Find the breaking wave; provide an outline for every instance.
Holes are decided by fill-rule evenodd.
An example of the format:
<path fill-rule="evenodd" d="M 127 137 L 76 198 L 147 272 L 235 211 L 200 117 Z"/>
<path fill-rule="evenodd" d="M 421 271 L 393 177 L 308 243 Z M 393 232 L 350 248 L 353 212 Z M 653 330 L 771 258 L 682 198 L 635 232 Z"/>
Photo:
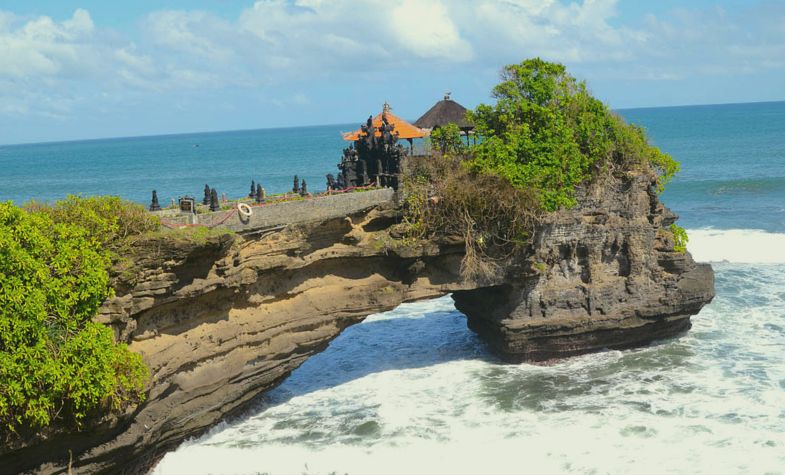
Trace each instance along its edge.
<path fill-rule="evenodd" d="M 309 359 L 246 416 L 220 426 L 166 455 L 155 470 L 155 475 L 201 474 L 342 475 L 373 474 L 582 473 L 691 473 L 780 473 L 785 463 L 783 431 L 785 421 L 785 309 L 785 265 L 724 264 L 717 266 L 717 298 L 693 319 L 693 328 L 687 335 L 635 350 L 601 352 L 560 361 L 548 366 L 500 364 L 470 330 L 449 297 L 402 306 L 391 312 L 375 315 L 343 332 L 324 352 Z"/>
<path fill-rule="evenodd" d="M 740 263 L 773 264 L 785 263 L 785 233 L 772 233 L 761 230 L 747 229 L 730 229 L 726 230 L 710 229 L 687 230 L 689 238 L 688 249 L 696 260 L 702 262 L 721 262 Z"/>

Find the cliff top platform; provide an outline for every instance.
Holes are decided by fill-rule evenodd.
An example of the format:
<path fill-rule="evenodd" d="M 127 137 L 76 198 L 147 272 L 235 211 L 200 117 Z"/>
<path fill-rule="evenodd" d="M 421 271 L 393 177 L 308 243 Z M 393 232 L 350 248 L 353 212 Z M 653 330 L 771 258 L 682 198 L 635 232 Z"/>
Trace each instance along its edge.
<path fill-rule="evenodd" d="M 246 201 L 231 202 L 231 207 L 220 211 L 199 213 L 185 212 L 175 209 L 167 209 L 151 212 L 160 218 L 163 226 L 172 229 L 201 226 L 211 228 L 221 228 L 240 233 L 249 233 L 277 226 L 336 218 L 353 214 L 381 204 L 394 202 L 395 191 L 390 188 L 378 188 L 359 191 L 303 197 L 296 196 L 293 200 L 273 200 L 261 203 L 253 203 Z M 239 203 L 245 203 L 250 209 L 250 216 L 243 216 L 238 209 Z"/>

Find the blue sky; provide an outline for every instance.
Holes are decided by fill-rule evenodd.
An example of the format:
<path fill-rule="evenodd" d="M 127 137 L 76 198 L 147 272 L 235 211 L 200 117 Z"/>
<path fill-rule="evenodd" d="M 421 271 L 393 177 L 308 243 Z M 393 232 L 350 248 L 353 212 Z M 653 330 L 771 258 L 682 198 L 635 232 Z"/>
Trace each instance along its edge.
<path fill-rule="evenodd" d="M 615 108 L 780 100 L 785 100 L 785 1 L 726 1 L 522 0 L 247 0 L 197 0 L 113 2 L 94 0 L 0 0 L 0 144 L 74 139 L 336 123 L 358 123 L 388 100 L 397 114 L 414 120 L 447 91 L 469 108 L 486 101 L 502 65 L 535 56 L 563 62 L 599 97 Z"/>

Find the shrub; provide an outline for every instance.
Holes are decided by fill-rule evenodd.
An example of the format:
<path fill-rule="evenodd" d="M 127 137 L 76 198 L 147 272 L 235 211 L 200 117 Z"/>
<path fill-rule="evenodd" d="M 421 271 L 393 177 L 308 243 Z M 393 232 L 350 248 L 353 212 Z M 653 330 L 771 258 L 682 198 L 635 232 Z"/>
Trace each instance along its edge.
<path fill-rule="evenodd" d="M 129 352 L 124 345 L 115 345 L 111 329 L 91 321 L 101 304 L 111 293 L 107 269 L 110 263 L 109 252 L 101 246 L 108 238 L 93 232 L 123 233 L 116 223 L 107 225 L 92 212 L 94 201 L 84 210 L 76 210 L 73 199 L 62 215 L 50 210 L 26 211 L 7 203 L 0 203 L 0 422 L 4 431 L 16 431 L 21 428 L 37 428 L 57 422 L 79 425 L 88 414 L 103 407 L 119 409 L 141 397 L 147 371 L 139 355 Z M 66 222 L 65 215 L 84 221 L 91 229 Z"/>
<path fill-rule="evenodd" d="M 628 124 L 589 93 L 585 85 L 569 75 L 563 65 L 535 58 L 504 67 L 501 76 L 502 81 L 491 92 L 497 104 L 479 106 L 469 114 L 481 139 L 471 150 L 470 164 L 477 172 L 500 176 L 519 188 L 531 189 L 537 194 L 541 209 L 548 211 L 574 206 L 574 187 L 602 171 L 641 169 L 652 170 L 659 174 L 660 188 L 678 171 L 678 163 L 648 143 L 642 129 Z"/>
<path fill-rule="evenodd" d="M 421 238 L 444 234 L 458 234 L 466 241 L 466 256 L 463 263 L 464 273 L 475 276 L 494 272 L 494 263 L 523 247 L 542 213 L 576 205 L 574 193 L 577 186 L 603 174 L 636 171 L 657 174 L 660 191 L 679 169 L 679 163 L 649 144 L 643 129 L 629 124 L 589 93 L 585 85 L 569 75 L 563 65 L 535 58 L 504 67 L 500 82 L 491 92 L 497 103 L 490 105 L 482 104 L 468 114 L 480 139 L 476 145 L 463 147 L 457 127 L 445 127 L 431 134 L 431 142 L 438 153 L 424 160 L 414 158 L 409 165 L 404 182 L 406 212 L 405 219 L 410 235 Z"/>
<path fill-rule="evenodd" d="M 115 247 L 128 237 L 159 229 L 160 223 L 158 218 L 147 212 L 142 205 L 127 201 L 115 196 L 96 196 L 86 197 L 70 195 L 66 198 L 51 205 L 30 202 L 25 205 L 26 210 L 48 214 L 55 223 L 68 223 L 79 226 L 87 230 L 88 234 L 99 241 L 102 246 Z"/>
<path fill-rule="evenodd" d="M 687 244 L 689 240 L 688 236 L 686 232 L 683 228 L 679 226 L 674 223 L 670 225 L 670 229 L 673 235 L 674 239 L 674 251 L 678 252 L 683 253 L 687 251 Z"/>
<path fill-rule="evenodd" d="M 497 176 L 477 173 L 462 163 L 460 159 L 437 155 L 432 157 L 415 157 L 410 161 L 404 183 L 406 193 L 404 222 L 411 238 L 429 238 L 441 235 L 457 235 L 464 240 L 466 253 L 462 263 L 462 274 L 471 278 L 488 278 L 498 270 L 495 262 L 509 257 L 528 243 L 537 215 L 536 197 L 528 190 L 518 189 Z"/>
<path fill-rule="evenodd" d="M 436 128 L 431 132 L 429 140 L 431 145 L 432 150 L 438 151 L 444 155 L 452 155 L 457 154 L 463 151 L 465 147 L 461 139 L 461 132 L 459 127 L 456 124 L 450 123 L 444 126 Z"/>

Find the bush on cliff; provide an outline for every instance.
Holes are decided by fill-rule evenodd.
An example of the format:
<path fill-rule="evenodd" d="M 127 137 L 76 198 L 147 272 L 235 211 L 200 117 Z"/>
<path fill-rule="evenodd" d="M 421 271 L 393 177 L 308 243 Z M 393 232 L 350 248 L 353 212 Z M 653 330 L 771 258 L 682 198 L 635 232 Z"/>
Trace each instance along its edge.
<path fill-rule="evenodd" d="M 465 150 L 465 146 L 462 141 L 460 128 L 455 124 L 451 123 L 435 129 L 430 134 L 429 140 L 432 150 L 436 151 L 444 155 L 453 155 L 461 153 Z"/>
<path fill-rule="evenodd" d="M 98 200 L 71 198 L 46 210 L 25 211 L 8 203 L 0 203 L 0 434 L 52 425 L 79 425 L 87 416 L 122 407 L 141 398 L 148 372 L 139 355 L 130 352 L 124 344 L 115 344 L 113 332 L 107 327 L 92 321 L 101 303 L 111 294 L 108 272 L 111 257 L 106 245 L 125 232 L 120 221 L 99 214 Z"/>
<path fill-rule="evenodd" d="M 679 226 L 674 223 L 670 225 L 670 229 L 673 235 L 674 241 L 674 251 L 684 253 L 687 251 L 687 244 L 689 240 L 688 236 L 685 229 Z"/>
<path fill-rule="evenodd" d="M 537 207 L 536 196 L 529 190 L 516 188 L 502 178 L 492 175 L 478 175 L 463 165 L 459 157 L 437 154 L 431 157 L 413 157 L 408 166 L 409 172 L 404 178 L 406 193 L 404 221 L 410 237 L 417 239 L 426 239 L 438 234 L 461 236 L 465 242 L 465 255 L 462 263 L 461 274 L 471 278 L 481 278 L 493 275 L 499 270 L 493 261 L 506 257 L 528 242 L 531 230 L 537 219 Z"/>
<path fill-rule="evenodd" d="M 466 255 L 463 265 L 464 273 L 471 277 L 493 274 L 495 260 L 504 259 L 525 246 L 541 213 L 575 206 L 575 187 L 602 175 L 633 171 L 652 172 L 657 175 L 660 191 L 679 169 L 679 163 L 648 143 L 643 129 L 629 124 L 589 93 L 585 85 L 569 75 L 563 65 L 535 58 L 504 67 L 501 76 L 502 81 L 491 91 L 496 104 L 479 106 L 468 114 L 479 140 L 474 146 L 462 146 L 456 127 L 445 127 L 431 136 L 432 157 L 411 159 L 404 181 L 406 193 L 406 221 L 410 234 L 420 239 L 442 234 L 460 235 L 466 242 Z"/>
<path fill-rule="evenodd" d="M 542 210 L 550 211 L 575 205 L 574 192 L 576 186 L 590 179 L 599 171 L 608 171 L 652 168 L 659 174 L 660 188 L 679 170 L 679 164 L 647 142 L 642 128 L 627 124 L 604 104 L 589 93 L 584 82 L 580 82 L 567 73 L 563 65 L 535 58 L 505 67 L 501 74 L 502 81 L 491 92 L 496 101 L 494 105 L 481 105 L 468 114 L 481 141 L 472 147 L 467 162 L 477 173 L 497 175 L 504 178 L 518 188 L 527 188 L 537 192 Z"/>
<path fill-rule="evenodd" d="M 77 225 L 85 229 L 91 236 L 99 241 L 105 247 L 115 248 L 122 244 L 124 240 L 132 236 L 139 235 L 159 229 L 161 223 L 157 217 L 147 212 L 142 205 L 126 201 L 116 196 L 98 196 L 84 197 L 70 194 L 66 199 L 57 202 L 52 205 L 35 202 L 29 202 L 24 206 L 28 211 L 39 212 L 49 215 L 55 223 L 67 223 Z"/>

